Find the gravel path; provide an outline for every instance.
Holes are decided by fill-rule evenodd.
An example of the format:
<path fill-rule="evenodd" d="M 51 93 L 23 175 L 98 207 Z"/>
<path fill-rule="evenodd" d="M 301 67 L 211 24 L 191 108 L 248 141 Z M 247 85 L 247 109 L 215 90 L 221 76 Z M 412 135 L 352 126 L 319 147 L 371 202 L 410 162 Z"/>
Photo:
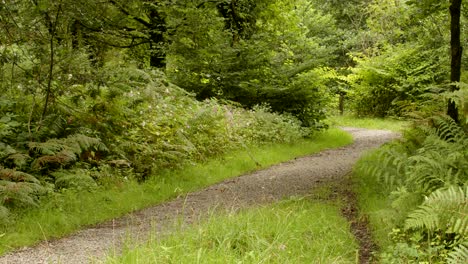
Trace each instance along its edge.
<path fill-rule="evenodd" d="M 269 203 L 292 196 L 309 194 L 312 188 L 321 182 L 340 179 L 350 171 L 353 165 L 364 151 L 375 148 L 399 135 L 388 131 L 351 128 L 342 128 L 353 135 L 355 142 L 351 145 L 336 149 L 323 151 L 315 155 L 300 158 L 273 166 L 269 168 L 236 178 L 227 180 L 202 190 L 156 206 L 80 231 L 73 235 L 59 240 L 43 242 L 34 247 L 22 249 L 0 257 L 0 263 L 8 264 L 27 263 L 62 263 L 67 264 L 96 262 L 103 259 L 107 253 L 117 250 L 122 246 L 123 241 L 130 239 L 144 240 L 151 231 L 156 229 L 159 234 L 169 231 L 174 222 L 178 219 L 182 219 L 187 223 L 192 223 L 215 208 L 220 209 L 235 209 L 265 203 Z"/>

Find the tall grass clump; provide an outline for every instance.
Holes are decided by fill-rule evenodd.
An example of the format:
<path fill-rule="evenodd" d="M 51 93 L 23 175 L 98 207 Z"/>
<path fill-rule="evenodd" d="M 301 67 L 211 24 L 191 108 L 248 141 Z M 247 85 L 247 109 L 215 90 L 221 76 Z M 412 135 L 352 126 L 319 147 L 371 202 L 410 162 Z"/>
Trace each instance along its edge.
<path fill-rule="evenodd" d="M 349 224 L 340 214 L 339 208 L 329 204 L 322 204 L 303 199 L 294 199 L 259 208 L 244 210 L 238 213 L 232 213 L 225 215 L 212 215 L 209 219 L 188 228 L 180 230 L 164 238 L 155 238 L 143 245 L 123 252 L 122 256 L 114 256 L 108 259 L 108 263 L 234 263 L 354 263 L 358 246 L 353 236 L 349 231 Z"/>
<path fill-rule="evenodd" d="M 467 243 L 468 227 L 468 184 L 468 131 L 466 126 L 457 124 L 450 118 L 439 116 L 426 119 L 426 124 L 420 124 L 406 133 L 403 140 L 386 146 L 361 160 L 356 167 L 355 173 L 360 184 L 361 204 L 370 215 L 376 230 L 376 236 L 383 247 L 381 258 L 384 263 L 407 262 L 452 263 L 465 263 L 468 259 Z"/>

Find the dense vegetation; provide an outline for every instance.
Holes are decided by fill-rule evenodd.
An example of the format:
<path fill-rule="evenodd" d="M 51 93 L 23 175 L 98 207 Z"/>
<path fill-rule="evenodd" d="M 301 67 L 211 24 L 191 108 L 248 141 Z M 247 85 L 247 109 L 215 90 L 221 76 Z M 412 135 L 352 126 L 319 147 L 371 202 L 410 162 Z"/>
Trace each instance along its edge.
<path fill-rule="evenodd" d="M 425 213 L 433 217 L 446 207 L 440 200 L 462 203 L 457 213 L 466 214 L 466 132 L 467 55 L 459 43 L 467 43 L 467 10 L 460 0 L 353 0 L 349 1 L 327 0 L 195 0 L 191 1 L 113 0 L 98 1 L 80 0 L 8 0 L 0 3 L 0 195 L 0 218 L 3 231 L 31 208 L 39 208 L 63 192 L 84 193 L 108 189 L 127 181 L 144 182 L 161 176 L 161 172 L 205 161 L 226 152 L 265 144 L 295 142 L 327 127 L 325 120 L 328 114 L 340 111 L 368 117 L 412 118 L 425 121 L 409 134 L 405 142 L 388 148 L 385 154 L 373 158 L 377 165 L 363 165 L 362 169 L 373 179 L 387 183 L 387 193 L 394 193 L 397 201 L 404 203 L 405 211 L 399 211 L 395 226 L 407 226 L 397 235 L 413 242 L 416 235 L 438 243 L 453 258 L 465 253 L 466 218 L 459 223 L 456 218 L 431 222 L 422 218 Z M 448 113 L 453 120 L 432 115 Z M 447 229 L 452 219 L 458 228 Z M 384 172 L 373 167 L 385 167 Z"/>
<path fill-rule="evenodd" d="M 468 212 L 467 202 L 468 196 L 468 129 L 457 124 L 452 120 L 445 117 L 434 117 L 426 120 L 427 124 L 422 124 L 406 132 L 404 139 L 390 144 L 361 160 L 356 169 L 358 187 L 362 199 L 361 204 L 370 216 L 376 230 L 376 236 L 380 242 L 382 249 L 381 258 L 384 263 L 406 262 L 455 263 L 463 263 L 468 259 L 467 244 L 468 223 L 466 216 Z"/>

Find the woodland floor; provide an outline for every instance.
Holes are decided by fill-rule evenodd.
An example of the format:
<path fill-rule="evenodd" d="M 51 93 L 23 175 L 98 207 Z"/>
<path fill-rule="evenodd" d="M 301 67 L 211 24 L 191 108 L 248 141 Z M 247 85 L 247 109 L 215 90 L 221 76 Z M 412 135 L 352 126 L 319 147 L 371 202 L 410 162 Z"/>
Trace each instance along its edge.
<path fill-rule="evenodd" d="M 82 263 L 95 263 L 105 259 L 106 254 L 117 252 L 124 246 L 126 241 L 143 241 L 156 231 L 156 237 L 172 231 L 175 222 L 189 224 L 198 221 L 212 212 L 225 209 L 230 211 L 262 204 L 270 203 L 294 196 L 310 195 L 316 187 L 327 184 L 333 188 L 331 199 L 341 199 L 345 205 L 341 212 L 350 222 L 352 231 L 360 245 L 360 263 L 369 263 L 372 250 L 376 247 L 371 239 L 366 220 L 359 217 L 357 209 L 355 196 L 350 189 L 348 176 L 354 164 L 365 151 L 375 148 L 392 139 L 398 137 L 397 133 L 381 130 L 371 130 L 352 128 L 342 128 L 352 134 L 355 140 L 353 144 L 341 148 L 324 151 L 314 155 L 299 158 L 239 177 L 227 180 L 197 192 L 191 193 L 170 201 L 80 231 L 68 237 L 51 241 L 45 241 L 35 246 L 18 250 L 0 257 L 0 263 L 8 264 L 25 263 L 63 263 L 67 264 Z"/>

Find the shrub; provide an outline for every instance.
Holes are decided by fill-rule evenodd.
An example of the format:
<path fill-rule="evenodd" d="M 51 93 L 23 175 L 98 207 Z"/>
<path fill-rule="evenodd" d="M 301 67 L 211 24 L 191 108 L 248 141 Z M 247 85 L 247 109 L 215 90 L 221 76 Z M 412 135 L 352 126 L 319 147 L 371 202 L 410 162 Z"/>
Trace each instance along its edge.
<path fill-rule="evenodd" d="M 349 78 L 353 92 L 351 95 L 353 109 L 358 115 L 365 116 L 385 117 L 389 115 L 400 116 L 413 111 L 418 110 L 419 103 L 425 100 L 423 96 L 431 92 L 433 87 L 443 83 L 447 79 L 446 72 L 449 72 L 444 65 L 449 65 L 442 56 L 445 52 L 441 50 L 427 49 L 422 46 L 415 46 L 412 44 L 403 44 L 395 47 L 388 47 L 381 53 L 373 57 L 355 57 L 357 64 Z"/>

